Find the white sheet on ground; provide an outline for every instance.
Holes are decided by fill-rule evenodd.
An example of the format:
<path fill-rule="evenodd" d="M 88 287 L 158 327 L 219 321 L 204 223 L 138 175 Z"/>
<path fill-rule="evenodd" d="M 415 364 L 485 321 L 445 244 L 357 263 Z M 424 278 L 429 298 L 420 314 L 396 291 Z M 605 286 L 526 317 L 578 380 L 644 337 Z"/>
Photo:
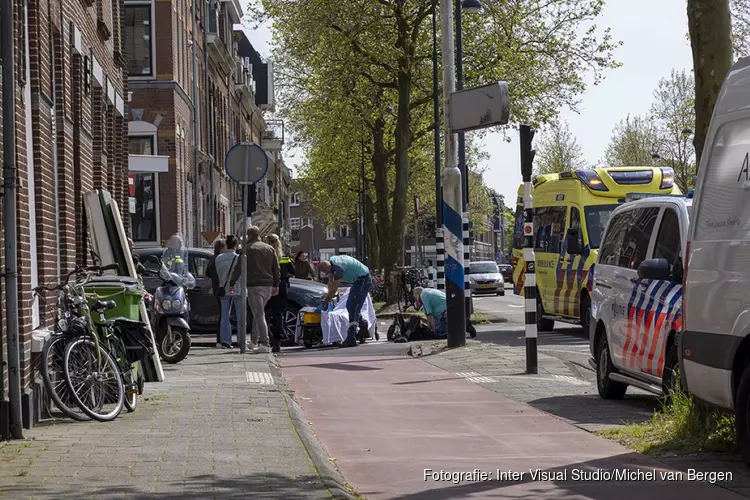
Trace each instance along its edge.
<path fill-rule="evenodd" d="M 323 312 L 321 315 L 321 326 L 323 337 L 323 344 L 329 344 L 338 341 L 344 341 L 347 336 L 349 324 L 349 318 L 346 306 L 349 290 L 348 290 L 341 296 L 334 310 L 330 312 Z M 362 309 L 362 315 L 368 323 L 368 331 L 370 339 L 374 336 L 376 325 L 376 317 L 374 307 L 369 293 Z"/>

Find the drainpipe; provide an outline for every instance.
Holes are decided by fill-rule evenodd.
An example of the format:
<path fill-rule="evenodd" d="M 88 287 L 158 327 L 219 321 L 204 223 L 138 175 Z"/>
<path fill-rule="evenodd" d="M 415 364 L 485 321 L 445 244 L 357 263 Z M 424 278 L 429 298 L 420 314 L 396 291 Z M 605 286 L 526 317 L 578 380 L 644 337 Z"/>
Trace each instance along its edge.
<path fill-rule="evenodd" d="M 193 57 L 193 86 L 192 107 L 193 129 L 193 152 L 194 174 L 193 190 L 194 204 L 194 225 L 195 234 L 193 243 L 197 244 L 200 240 L 200 222 L 197 214 L 200 201 L 199 176 L 200 169 L 198 159 L 198 151 L 200 138 L 199 131 L 199 115 L 198 58 L 197 49 L 198 49 L 196 33 L 198 28 L 198 24 L 196 8 L 196 2 L 192 2 L 191 7 L 191 15 L 193 19 L 192 41 Z M 205 33 L 204 35 L 204 50 L 205 48 Z"/>
<path fill-rule="evenodd" d="M 53 176 L 54 196 L 55 207 L 59 208 L 59 180 L 57 140 L 56 134 L 58 130 L 57 125 L 57 114 L 56 85 L 54 81 L 54 73 L 51 91 L 52 102 L 53 104 L 51 117 L 54 131 L 51 144 L 52 150 Z M 57 208 L 55 211 L 55 226 L 57 230 L 55 235 L 57 248 L 61 248 L 60 239 L 60 212 Z M 50 55 L 51 67 L 55 69 L 55 40 L 53 35 L 50 40 Z M 61 276 L 61 263 L 60 252 L 56 252 L 56 276 Z M 51 15 L 49 25 L 52 34 L 52 19 Z"/>
<path fill-rule="evenodd" d="M 204 66 L 204 91 L 206 96 L 205 101 L 205 109 L 207 132 L 207 150 L 210 154 L 212 150 L 212 119 L 210 112 L 211 108 L 210 104 L 211 94 L 209 86 L 209 62 L 207 37 L 204 36 L 203 44 Z M 209 159 L 209 200 L 211 200 L 213 191 L 213 162 Z M 210 0 L 204 2 L 204 18 L 207 22 L 210 11 Z M 212 200 L 208 209 L 204 215 L 206 219 L 210 219 Z M 217 19 L 217 31 L 219 27 Z M 198 171 L 196 168 L 196 175 L 198 175 Z"/>
<path fill-rule="evenodd" d="M 4 188 L 3 199 L 3 226 L 5 237 L 6 328 L 7 336 L 8 368 L 8 386 L 10 409 L 10 423 L 11 439 L 23 439 L 19 343 L 18 304 L 17 219 L 16 151 L 15 102 L 16 91 L 14 22 L 14 2 L 6 1 L 2 3 L 2 54 L 3 66 L 2 70 L 3 114 L 3 155 L 4 169 L 3 184 Z"/>

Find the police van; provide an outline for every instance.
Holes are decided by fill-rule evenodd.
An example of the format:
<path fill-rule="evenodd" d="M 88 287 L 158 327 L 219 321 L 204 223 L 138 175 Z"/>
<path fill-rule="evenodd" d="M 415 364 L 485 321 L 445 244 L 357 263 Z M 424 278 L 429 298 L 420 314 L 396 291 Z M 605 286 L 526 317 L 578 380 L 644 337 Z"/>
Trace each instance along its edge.
<path fill-rule="evenodd" d="M 675 371 L 678 366 L 678 350 L 675 340 L 680 329 L 682 318 L 682 257 L 685 253 L 689 217 L 692 201 L 688 196 L 629 196 L 626 202 L 613 212 L 605 230 L 596 263 L 596 272 L 592 289 L 592 318 L 590 332 L 591 365 L 596 370 L 598 393 L 604 399 L 621 399 L 630 384 L 658 395 L 666 393 L 675 386 Z"/>
<path fill-rule="evenodd" d="M 715 105 L 699 166 L 686 255 L 684 289 L 684 330 L 680 336 L 681 372 L 685 387 L 697 399 L 712 406 L 735 412 L 736 439 L 744 460 L 750 465 L 750 57 L 737 62 L 727 75 Z"/>

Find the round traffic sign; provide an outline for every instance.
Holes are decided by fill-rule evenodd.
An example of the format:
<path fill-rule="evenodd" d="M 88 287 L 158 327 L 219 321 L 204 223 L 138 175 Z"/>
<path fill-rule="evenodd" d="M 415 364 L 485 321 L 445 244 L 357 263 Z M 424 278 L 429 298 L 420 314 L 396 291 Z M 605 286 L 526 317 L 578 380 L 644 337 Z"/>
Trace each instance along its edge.
<path fill-rule="evenodd" d="M 266 153 L 259 144 L 251 143 L 238 143 L 231 147 L 226 155 L 224 165 L 228 176 L 234 181 L 240 184 L 254 184 L 264 178 L 268 170 L 268 157 Z"/>

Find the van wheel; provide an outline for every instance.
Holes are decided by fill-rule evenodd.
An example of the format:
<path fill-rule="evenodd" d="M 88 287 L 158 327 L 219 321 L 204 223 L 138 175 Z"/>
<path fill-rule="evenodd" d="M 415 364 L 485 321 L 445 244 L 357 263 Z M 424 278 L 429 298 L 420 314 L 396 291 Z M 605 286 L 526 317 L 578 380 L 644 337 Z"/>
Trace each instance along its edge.
<path fill-rule="evenodd" d="M 612 381 L 608 376 L 616 370 L 611 360 L 606 336 L 606 332 L 603 332 L 599 341 L 597 352 L 597 388 L 600 396 L 604 399 L 622 399 L 626 393 L 627 385 L 619 382 Z"/>
<path fill-rule="evenodd" d="M 554 328 L 554 320 L 543 318 L 544 313 L 544 309 L 538 288 L 537 291 L 537 329 L 539 332 L 552 331 Z"/>
<path fill-rule="evenodd" d="M 735 403 L 735 430 L 737 443 L 742 457 L 746 464 L 750 465 L 750 367 L 746 367 L 743 371 L 739 386 Z"/>
<path fill-rule="evenodd" d="M 671 404 L 671 396 L 674 391 L 681 390 L 679 382 L 680 376 L 679 371 L 677 346 L 673 343 L 669 348 L 665 357 L 665 361 L 663 371 L 662 387 L 667 403 Z"/>

